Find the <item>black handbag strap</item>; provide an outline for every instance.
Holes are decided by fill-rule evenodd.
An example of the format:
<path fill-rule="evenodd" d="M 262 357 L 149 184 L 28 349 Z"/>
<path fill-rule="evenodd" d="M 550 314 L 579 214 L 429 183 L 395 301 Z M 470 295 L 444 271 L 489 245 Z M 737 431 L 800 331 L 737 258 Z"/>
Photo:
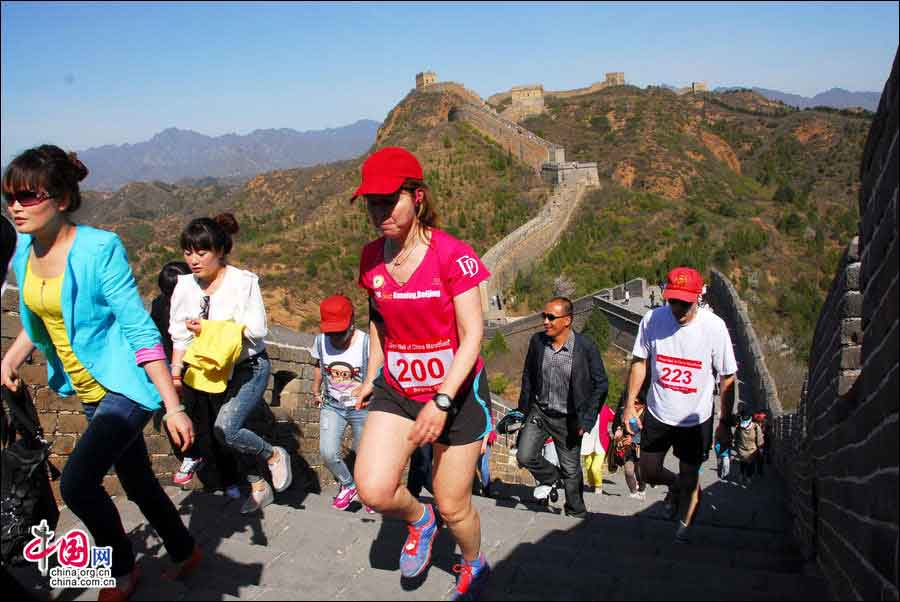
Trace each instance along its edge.
<path fill-rule="evenodd" d="M 13 392 L 4 386 L 0 386 L 0 394 L 5 405 L 9 407 L 11 415 L 10 423 L 9 442 L 14 441 L 14 433 L 19 432 L 27 441 L 46 443 L 43 438 L 43 430 L 39 421 L 37 412 L 27 387 L 24 382 L 20 380 L 17 391 Z"/>
<path fill-rule="evenodd" d="M 30 447 L 42 447 L 45 451 L 45 461 L 49 477 L 53 482 L 60 478 L 61 473 L 50 460 L 46 452 L 49 448 L 39 421 L 37 411 L 27 387 L 24 382 L 20 380 L 17 391 L 13 392 L 4 386 L 0 386 L 0 397 L 2 401 L 0 405 L 0 411 L 4 405 L 10 409 L 11 417 L 7 426 L 6 415 L 2 416 L 3 432 L 3 445 L 7 447 L 16 440 L 16 433 L 20 434 Z"/>

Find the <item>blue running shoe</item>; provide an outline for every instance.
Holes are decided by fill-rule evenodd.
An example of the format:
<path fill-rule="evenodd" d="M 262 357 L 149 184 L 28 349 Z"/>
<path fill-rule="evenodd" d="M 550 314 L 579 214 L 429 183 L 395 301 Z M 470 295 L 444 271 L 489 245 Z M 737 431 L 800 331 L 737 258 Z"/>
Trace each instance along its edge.
<path fill-rule="evenodd" d="M 479 557 L 479 568 L 475 568 L 465 561 L 461 564 L 455 565 L 452 570 L 459 575 L 457 580 L 457 584 L 451 599 L 455 601 L 472 601 L 479 600 L 488 582 L 491 571 L 490 567 L 482 553 Z"/>
<path fill-rule="evenodd" d="M 432 504 L 425 504 L 425 511 L 426 519 L 423 525 L 417 527 L 413 524 L 408 524 L 409 533 L 400 555 L 400 567 L 401 575 L 406 578 L 414 578 L 421 574 L 428 566 L 430 562 L 433 543 L 437 532 L 437 522 Z"/>

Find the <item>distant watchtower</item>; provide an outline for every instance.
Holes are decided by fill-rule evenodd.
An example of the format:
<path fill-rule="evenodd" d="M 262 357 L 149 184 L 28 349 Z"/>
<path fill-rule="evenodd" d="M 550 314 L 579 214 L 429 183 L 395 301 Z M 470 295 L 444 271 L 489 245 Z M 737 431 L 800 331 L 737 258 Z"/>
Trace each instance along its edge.
<path fill-rule="evenodd" d="M 608 86 L 621 86 L 625 85 L 625 79 L 624 72 L 609 72 L 605 74 L 605 81 L 604 83 Z"/>
<path fill-rule="evenodd" d="M 416 75 L 415 79 L 416 85 L 416 90 L 421 89 L 437 82 L 437 76 L 435 72 L 430 71 L 421 72 Z"/>

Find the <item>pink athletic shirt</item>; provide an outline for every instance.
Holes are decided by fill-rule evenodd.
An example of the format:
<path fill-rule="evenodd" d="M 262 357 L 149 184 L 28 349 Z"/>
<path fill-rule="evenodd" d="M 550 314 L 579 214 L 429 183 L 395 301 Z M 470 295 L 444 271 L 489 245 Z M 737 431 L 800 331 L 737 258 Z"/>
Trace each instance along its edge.
<path fill-rule="evenodd" d="M 384 321 L 382 348 L 385 360 L 383 374 L 387 383 L 406 397 L 422 403 L 430 401 L 445 379 L 459 345 L 459 338 L 453 298 L 475 287 L 490 277 L 488 270 L 470 246 L 438 229 L 431 229 L 431 245 L 422 261 L 405 285 L 400 286 L 388 272 L 384 260 L 385 237 L 369 243 L 363 249 L 360 264 L 359 285 L 366 290 Z M 462 389 L 471 385 L 474 376 L 484 365 L 480 356 Z"/>

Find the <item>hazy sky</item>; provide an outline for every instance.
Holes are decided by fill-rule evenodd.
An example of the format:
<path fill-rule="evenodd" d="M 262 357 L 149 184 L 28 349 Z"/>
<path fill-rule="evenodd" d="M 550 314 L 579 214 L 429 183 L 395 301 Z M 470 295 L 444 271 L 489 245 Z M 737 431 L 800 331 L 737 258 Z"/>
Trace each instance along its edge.
<path fill-rule="evenodd" d="M 364 117 L 379 120 L 414 86 L 414 73 L 431 68 L 443 80 L 459 81 L 485 97 L 518 84 L 542 83 L 547 90 L 570 89 L 601 80 L 605 71 L 625 71 L 627 82 L 642 86 L 657 83 L 760 86 L 809 96 L 835 86 L 857 91 L 881 91 L 898 47 L 898 2 L 682 4 L 484 3 L 393 4 L 263 3 L 102 3 L 2 2 L 2 147 L 0 157 L 5 164 L 22 149 L 48 141 L 75 150 L 106 144 L 137 143 L 170 126 L 207 134 L 244 133 L 261 128 L 319 129 L 349 124 Z"/>

